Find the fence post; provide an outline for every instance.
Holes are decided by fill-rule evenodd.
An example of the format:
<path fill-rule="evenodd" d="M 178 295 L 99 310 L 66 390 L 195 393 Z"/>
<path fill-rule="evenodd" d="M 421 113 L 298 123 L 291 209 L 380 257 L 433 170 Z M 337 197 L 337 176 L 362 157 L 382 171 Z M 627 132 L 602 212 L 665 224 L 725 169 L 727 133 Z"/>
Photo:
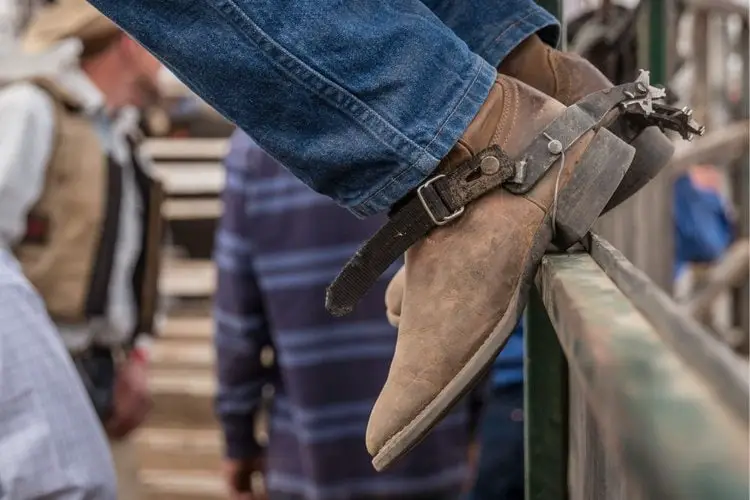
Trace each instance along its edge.
<path fill-rule="evenodd" d="M 733 202 L 738 215 L 737 223 L 739 231 L 738 237 L 748 237 L 750 202 L 750 156 L 746 152 L 734 167 L 732 177 L 733 194 Z M 749 43 L 750 33 L 748 17 L 742 19 L 740 39 L 740 54 L 742 63 L 741 74 L 741 82 L 739 106 L 736 106 L 737 118 L 742 119 L 748 119 L 748 109 L 750 105 L 750 80 L 748 62 L 750 56 Z M 750 287 L 746 281 L 742 286 L 733 291 L 733 324 L 738 326 L 742 330 L 744 342 L 741 350 L 746 354 L 750 351 L 749 339 L 750 333 L 750 312 L 748 305 L 750 298 Z"/>
<path fill-rule="evenodd" d="M 568 377 L 567 362 L 555 331 L 536 287 L 532 287 L 526 317 L 524 379 L 524 400 L 525 414 L 524 423 L 525 445 L 525 499 L 530 500 L 566 500 L 568 496 L 567 466 L 568 458 Z"/>

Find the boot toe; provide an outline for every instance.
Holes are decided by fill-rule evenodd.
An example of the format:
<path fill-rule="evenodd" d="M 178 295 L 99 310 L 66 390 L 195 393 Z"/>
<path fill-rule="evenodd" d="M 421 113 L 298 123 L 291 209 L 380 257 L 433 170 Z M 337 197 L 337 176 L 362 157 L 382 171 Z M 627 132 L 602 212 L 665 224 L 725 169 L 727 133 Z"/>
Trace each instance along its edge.
<path fill-rule="evenodd" d="M 366 447 L 372 457 L 381 452 L 391 439 L 404 429 L 417 417 L 420 412 L 439 391 L 439 387 L 427 380 L 414 377 L 409 380 L 404 377 L 398 377 L 395 381 L 392 376 L 384 387 L 372 410 L 366 432 Z"/>

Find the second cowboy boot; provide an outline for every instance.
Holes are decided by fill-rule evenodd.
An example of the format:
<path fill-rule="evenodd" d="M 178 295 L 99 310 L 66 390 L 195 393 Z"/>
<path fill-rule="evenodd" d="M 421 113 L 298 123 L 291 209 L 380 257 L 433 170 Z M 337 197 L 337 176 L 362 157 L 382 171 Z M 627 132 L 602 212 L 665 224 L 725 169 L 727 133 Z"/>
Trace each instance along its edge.
<path fill-rule="evenodd" d="M 612 83 L 589 61 L 575 54 L 556 50 L 545 43 L 536 35 L 532 35 L 520 44 L 506 57 L 498 68 L 499 72 L 515 78 L 554 98 L 568 107 L 591 93 L 612 87 Z M 673 155 L 675 145 L 656 127 L 641 129 L 630 126 L 626 117 L 622 117 L 610 126 L 610 130 L 636 148 L 636 155 L 629 169 L 603 212 L 608 211 L 622 203 L 638 191 L 659 173 Z"/>
<path fill-rule="evenodd" d="M 485 371 L 512 331 L 524 307 L 532 277 L 553 235 L 553 227 L 574 241 L 590 228 L 619 184 L 634 155 L 633 149 L 604 128 L 589 128 L 566 149 L 552 133 L 567 134 L 578 121 L 566 122 L 557 128 L 550 125 L 562 116 L 574 116 L 561 103 L 514 79 L 500 75 L 489 96 L 457 145 L 443 160 L 433 178 L 395 208 L 389 223 L 354 257 L 328 291 L 327 306 L 337 315 L 349 311 L 355 291 L 379 272 L 370 270 L 393 260 L 406 250 L 406 288 L 403 296 L 397 345 L 389 375 L 371 414 L 366 440 L 375 468 L 384 469 L 417 443 Z M 546 161 L 549 167 L 525 194 L 514 194 L 499 185 L 502 180 L 511 180 L 521 169 L 529 172 Z"/>

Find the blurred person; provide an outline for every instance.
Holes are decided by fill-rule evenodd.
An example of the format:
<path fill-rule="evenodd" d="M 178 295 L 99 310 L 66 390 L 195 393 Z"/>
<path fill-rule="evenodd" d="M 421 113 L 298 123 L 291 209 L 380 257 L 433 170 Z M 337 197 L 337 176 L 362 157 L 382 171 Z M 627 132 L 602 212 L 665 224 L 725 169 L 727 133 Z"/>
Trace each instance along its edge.
<path fill-rule="evenodd" d="M 673 212 L 675 224 L 675 278 L 679 280 L 690 264 L 709 264 L 718 260 L 727 250 L 735 238 L 735 229 L 729 202 L 722 194 L 722 174 L 714 165 L 694 165 L 675 179 L 674 185 Z"/>
<path fill-rule="evenodd" d="M 523 376 L 524 354 L 523 321 L 520 321 L 511 335 L 505 347 L 496 358 L 485 384 L 484 398 L 477 431 L 478 453 L 474 482 L 466 500 L 523 500 L 525 480 L 524 471 L 524 401 Z"/>
<path fill-rule="evenodd" d="M 8 251 L 0 248 L 0 500 L 25 500 L 44 499 L 67 500 L 116 500 L 116 477 L 105 437 L 91 403 L 71 361 L 45 309 L 44 303 L 23 275 L 18 263 Z"/>
<path fill-rule="evenodd" d="M 127 106 L 144 107 L 157 96 L 155 81 L 160 65 L 149 53 L 83 0 L 58 0 L 38 9 L 22 40 L 27 53 L 40 53 L 68 38 L 78 38 L 83 48 L 79 67 L 10 85 L 0 90 L 0 115 L 6 119 L 0 124 L 0 246 L 13 251 L 30 283 L 38 290 L 72 358 L 110 440 L 118 478 L 118 497 L 125 500 L 141 498 L 134 446 L 128 437 L 144 420 L 152 404 L 146 377 L 149 335 L 154 332 L 161 225 L 161 192 L 136 150 L 136 144 L 116 115 Z"/>
<path fill-rule="evenodd" d="M 243 133 L 234 134 L 226 161 L 227 181 L 223 195 L 224 211 L 217 232 L 215 258 L 219 271 L 215 316 L 217 361 L 219 382 L 216 408 L 226 441 L 225 473 L 231 499 L 261 498 L 247 494 L 251 472 L 262 471 L 270 500 L 352 500 L 367 499 L 456 500 L 467 478 L 468 413 L 464 405 L 445 419 L 414 451 L 385 473 L 375 473 L 362 443 L 370 411 L 388 372 L 396 341 L 396 330 L 387 324 L 381 300 L 390 269 L 348 318 L 336 318 L 327 313 L 321 298 L 326 286 L 349 255 L 380 222 L 377 218 L 364 221 L 308 188 Z M 270 407 L 268 448 L 263 450 L 256 440 L 254 422 L 260 409 L 265 385 L 275 389 Z M 274 346 L 276 366 L 264 367 L 259 356 L 265 346 Z"/>

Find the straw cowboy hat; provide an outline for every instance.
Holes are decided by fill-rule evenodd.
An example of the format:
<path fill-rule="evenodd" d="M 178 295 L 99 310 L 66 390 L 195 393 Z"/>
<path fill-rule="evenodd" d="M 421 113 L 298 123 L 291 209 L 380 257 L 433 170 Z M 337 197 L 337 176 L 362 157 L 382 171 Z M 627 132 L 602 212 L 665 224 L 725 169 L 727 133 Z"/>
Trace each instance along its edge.
<path fill-rule="evenodd" d="M 97 48 L 105 46 L 122 32 L 115 24 L 84 0 L 56 0 L 38 9 L 32 18 L 22 38 L 22 47 L 24 51 L 33 53 L 47 50 L 61 41 L 68 38 L 77 38 L 82 42 L 84 54 L 91 52 Z"/>

